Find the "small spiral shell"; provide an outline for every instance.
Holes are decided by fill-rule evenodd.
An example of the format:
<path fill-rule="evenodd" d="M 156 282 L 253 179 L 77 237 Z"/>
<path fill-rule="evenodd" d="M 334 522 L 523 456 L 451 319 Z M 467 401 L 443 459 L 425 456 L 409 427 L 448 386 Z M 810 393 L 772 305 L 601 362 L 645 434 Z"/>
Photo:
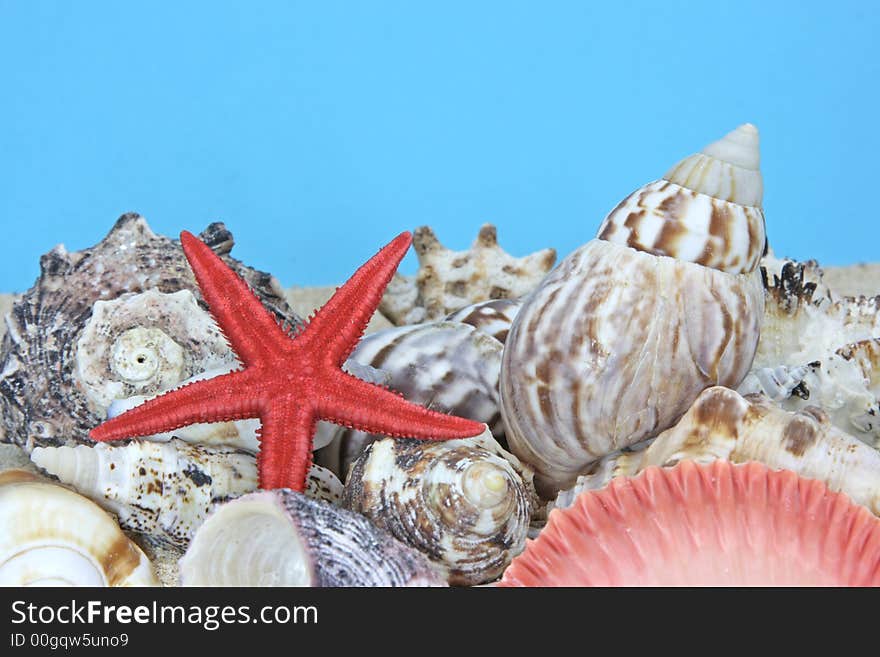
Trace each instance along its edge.
<path fill-rule="evenodd" d="M 317 586 L 328 587 L 373 586 L 444 586 L 443 580 L 422 556 L 377 528 L 361 516 L 286 489 L 279 489 L 246 495 L 219 507 L 200 528 L 180 563 L 181 584 L 187 586 Z"/>
<path fill-rule="evenodd" d="M 158 586 L 152 566 L 142 551 L 123 534 L 110 515 L 86 498 L 60 486 L 42 481 L 24 470 L 11 470 L 0 474 L 0 586 Z"/>
<path fill-rule="evenodd" d="M 426 441 L 388 438 L 370 444 L 352 467 L 345 489 L 343 505 L 364 515 L 400 540 L 422 552 L 445 571 L 451 584 L 470 585 L 488 582 L 498 577 L 513 557 L 523 549 L 529 526 L 530 508 L 529 494 L 525 484 L 509 462 L 472 439 L 443 441 Z"/>

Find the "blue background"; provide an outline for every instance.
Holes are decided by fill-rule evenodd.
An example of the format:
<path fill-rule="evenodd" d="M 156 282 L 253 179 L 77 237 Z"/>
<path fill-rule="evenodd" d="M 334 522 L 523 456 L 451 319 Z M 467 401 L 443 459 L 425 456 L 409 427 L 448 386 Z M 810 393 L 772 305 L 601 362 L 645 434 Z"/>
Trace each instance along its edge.
<path fill-rule="evenodd" d="M 237 237 L 234 255 L 292 285 L 338 284 L 398 231 L 429 223 L 446 246 L 463 250 L 486 220 L 498 225 L 500 245 L 517 256 L 551 245 L 563 256 L 594 235 L 604 215 L 630 191 L 663 175 L 672 164 L 747 120 L 761 129 L 767 231 L 776 253 L 835 265 L 880 258 L 875 236 L 878 219 L 878 44 L 880 5 L 875 1 L 600 2 L 285 2 L 193 3 L 44 2 L 0 0 L 0 220 L 3 228 L 0 291 L 21 291 L 34 283 L 40 255 L 61 241 L 72 251 L 97 243 L 125 210 L 144 213 L 155 232 L 173 235 L 222 219 Z M 401 271 L 416 270 L 412 253 Z"/>

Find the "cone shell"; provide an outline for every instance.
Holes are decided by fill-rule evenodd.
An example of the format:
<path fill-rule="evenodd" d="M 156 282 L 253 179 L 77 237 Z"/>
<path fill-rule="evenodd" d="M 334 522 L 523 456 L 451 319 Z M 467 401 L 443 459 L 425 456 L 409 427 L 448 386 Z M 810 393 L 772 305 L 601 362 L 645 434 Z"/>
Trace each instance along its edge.
<path fill-rule="evenodd" d="M 363 517 L 326 503 L 315 501 L 286 488 L 247 495 L 219 507 L 200 528 L 180 563 L 181 585 L 194 586 L 443 586 L 443 581 L 422 556 L 375 527 Z"/>
<path fill-rule="evenodd" d="M 142 551 L 124 535 L 111 516 L 89 500 L 63 487 L 42 481 L 26 471 L 11 470 L 0 474 L 0 586 L 158 586 L 152 567 Z"/>
<path fill-rule="evenodd" d="M 498 245 L 496 227 L 490 224 L 483 224 L 470 251 L 455 252 L 443 247 L 429 226 L 421 226 L 414 231 L 413 246 L 420 263 L 419 271 L 414 278 L 396 274 L 383 296 L 380 311 L 396 325 L 413 324 L 438 320 L 471 304 L 496 299 L 512 299 L 525 295 L 533 289 L 553 266 L 556 259 L 555 249 L 547 249 L 519 258 L 509 255 Z"/>
<path fill-rule="evenodd" d="M 880 521 L 862 508 L 852 504 L 845 495 L 831 492 L 820 482 L 804 479 L 789 471 L 774 472 L 757 463 L 736 466 L 721 460 L 706 466 L 685 461 L 671 469 L 649 468 L 640 477 L 616 479 L 605 489 L 583 493 L 571 508 L 551 511 L 547 527 L 505 571 L 501 586 L 880 586 Z"/>
<path fill-rule="evenodd" d="M 442 441 L 425 441 L 387 438 L 370 444 L 352 467 L 345 489 L 344 506 L 365 515 L 378 526 L 424 554 L 447 573 L 449 584 L 470 585 L 488 582 L 498 577 L 513 557 L 523 549 L 529 525 L 530 504 L 528 488 L 509 462 L 473 439 Z"/>
<path fill-rule="evenodd" d="M 127 294 L 139 294 L 154 290 L 166 296 L 187 289 L 205 311 L 205 306 L 179 242 L 153 233 L 141 215 L 124 214 L 100 243 L 83 251 L 69 252 L 60 244 L 40 259 L 41 273 L 34 286 L 17 300 L 7 318 L 7 329 L 0 347 L 0 422 L 4 425 L 6 441 L 16 443 L 30 452 L 34 446 L 55 446 L 67 444 L 92 444 L 87 432 L 104 419 L 102 403 L 96 402 L 90 387 L 101 388 L 101 373 L 86 376 L 87 382 L 76 378 L 80 339 L 92 316 L 95 303 L 113 301 Z M 119 346 L 118 362 L 105 361 L 110 382 L 118 382 L 121 371 L 143 377 L 142 366 L 156 361 L 176 369 L 183 358 L 183 377 L 196 368 L 200 358 L 214 355 L 217 333 L 181 336 L 174 322 L 151 310 L 145 314 L 158 322 L 141 326 L 147 329 L 158 329 L 181 348 L 182 353 L 152 331 L 129 335 Z M 281 320 L 297 326 L 302 323 L 285 302 L 279 283 L 271 276 L 245 266 L 228 255 L 233 244 L 232 235 L 222 224 L 214 223 L 199 236 L 246 280 L 263 303 Z M 166 384 L 166 374 L 141 379 L 142 391 Z M 112 342 L 105 353 L 112 356 L 114 346 L 129 327 L 114 326 Z M 143 347 L 152 344 L 142 364 L 128 340 Z M 198 325 L 184 322 L 183 326 L 199 331 Z M 117 393 L 101 392 L 99 398 Z M 124 385 L 118 394 L 128 395 Z"/>
<path fill-rule="evenodd" d="M 757 461 L 771 468 L 791 470 L 803 477 L 822 481 L 831 491 L 844 493 L 876 515 L 880 515 L 880 452 L 833 426 L 825 413 L 814 407 L 807 407 L 795 413 L 783 411 L 762 395 L 741 396 L 732 390 L 716 387 L 703 392 L 679 423 L 649 443 L 604 458 L 578 479 L 574 487 L 559 494 L 555 502 L 556 507 L 568 506 L 583 490 L 603 488 L 614 478 L 633 476 L 652 466 L 670 467 L 684 460 L 707 463 L 722 459 L 737 463 Z"/>
<path fill-rule="evenodd" d="M 89 446 L 36 448 L 30 456 L 36 465 L 117 515 L 123 528 L 147 534 L 159 542 L 185 547 L 215 505 L 253 491 L 258 487 L 256 460 L 253 454 L 238 449 L 189 444 L 176 438 L 164 443 L 136 439 L 126 444 L 99 443 Z M 311 466 L 307 480 L 306 495 L 339 504 L 342 494 L 342 484 L 332 473 L 318 466 Z"/>
<path fill-rule="evenodd" d="M 370 367 L 385 375 L 384 384 L 403 395 L 409 401 L 436 410 L 488 424 L 499 440 L 503 441 L 504 432 L 499 406 L 498 384 L 503 346 L 500 342 L 470 325 L 457 322 L 442 321 L 382 330 L 362 339 L 348 360 Z M 368 444 L 382 436 L 327 423 L 319 423 L 315 443 L 329 442 L 328 446 L 315 452 L 316 462 L 330 469 L 344 479 L 351 463 Z"/>
<path fill-rule="evenodd" d="M 565 258 L 524 302 L 513 323 L 503 354 L 501 381 L 502 412 L 511 451 L 536 469 L 539 492 L 550 497 L 600 457 L 651 437 L 675 423 L 702 390 L 713 385 L 736 386 L 749 371 L 757 345 L 764 301 L 761 277 L 757 267 L 766 242 L 758 188 L 759 172 L 742 173 L 757 162 L 757 152 L 748 158 L 742 149 L 757 145 L 748 125 L 734 133 L 695 157 L 703 164 L 675 167 L 670 177 L 637 190 L 607 217 L 596 238 Z M 711 162 L 729 151 L 732 161 L 719 161 L 711 168 Z M 694 174 L 701 167 L 707 171 L 704 179 Z"/>

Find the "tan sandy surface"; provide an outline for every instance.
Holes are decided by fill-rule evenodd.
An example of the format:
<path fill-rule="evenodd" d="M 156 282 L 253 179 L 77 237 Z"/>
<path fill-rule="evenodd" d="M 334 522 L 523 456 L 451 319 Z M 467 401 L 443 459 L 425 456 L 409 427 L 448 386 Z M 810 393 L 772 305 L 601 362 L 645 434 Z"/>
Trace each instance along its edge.
<path fill-rule="evenodd" d="M 139 544 L 153 562 L 157 576 L 164 586 L 175 586 L 178 582 L 178 560 L 183 553 L 167 547 L 151 545 L 143 535 L 129 533 L 129 536 Z M 332 295 L 336 288 L 332 287 L 323 287 L 319 288 L 292 288 L 285 291 L 288 302 L 299 315 L 306 318 Z M 23 468 L 37 474 L 37 470 L 32 464 L 24 450 L 16 445 L 0 444 L 0 472 L 12 468 Z M 384 316 L 377 312 L 368 326 L 367 333 L 393 326 Z M 5 317 L 15 299 L 12 294 L 0 294 L 0 318 Z M 6 331 L 6 325 L 4 320 L 0 325 L 0 339 Z"/>
<path fill-rule="evenodd" d="M 872 297 L 880 294 L 880 263 L 864 263 L 843 267 L 823 267 L 824 273 L 823 280 L 833 292 L 841 296 L 865 296 Z"/>

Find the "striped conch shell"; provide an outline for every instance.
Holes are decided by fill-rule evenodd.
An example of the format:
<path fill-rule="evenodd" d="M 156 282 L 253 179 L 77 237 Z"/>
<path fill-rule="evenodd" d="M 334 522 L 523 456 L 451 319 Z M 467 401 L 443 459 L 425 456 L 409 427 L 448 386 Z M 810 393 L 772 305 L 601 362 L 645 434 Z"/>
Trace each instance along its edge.
<path fill-rule="evenodd" d="M 471 585 L 488 582 L 498 577 L 514 556 L 523 550 L 529 527 L 531 502 L 528 487 L 511 463 L 480 438 L 472 439 L 441 441 L 426 441 L 388 438 L 372 443 L 352 466 L 345 488 L 343 506 L 365 515 L 374 523 L 405 543 L 419 550 L 446 573 L 450 584 Z"/>
<path fill-rule="evenodd" d="M 703 392 L 678 424 L 639 449 L 611 455 L 601 460 L 587 473 L 579 477 L 574 487 L 560 493 L 555 502 L 556 507 L 569 506 L 582 490 L 603 488 L 615 477 L 633 476 L 652 466 L 670 467 L 684 460 L 706 463 L 721 459 L 736 463 L 757 461 L 773 469 L 791 470 L 802 477 L 823 481 L 831 491 L 845 493 L 856 503 L 865 506 L 876 515 L 880 515 L 880 452 L 833 426 L 826 415 L 816 407 L 807 407 L 795 413 L 783 411 L 762 395 L 741 396 L 728 388 L 714 387 Z"/>
<path fill-rule="evenodd" d="M 171 438 L 168 442 L 134 440 L 125 444 L 97 443 L 93 446 L 36 447 L 30 457 L 36 465 L 117 515 L 123 528 L 147 534 L 159 542 L 184 548 L 216 504 L 256 490 L 258 486 L 256 460 L 252 453 L 234 448 L 201 446 Z M 331 472 L 314 465 L 307 478 L 307 495 L 337 503 L 341 500 L 342 484 Z"/>
<path fill-rule="evenodd" d="M 488 424 L 494 435 L 502 441 L 504 432 L 499 407 L 498 383 L 503 346 L 499 341 L 470 325 L 458 322 L 441 321 L 386 329 L 366 336 L 359 343 L 346 364 L 358 363 L 386 376 L 381 383 L 401 394 L 409 401 L 437 410 Z M 318 423 L 315 444 L 328 446 L 316 451 L 315 458 L 317 463 L 332 470 L 344 479 L 351 463 L 368 444 L 381 436 L 329 423 Z"/>
<path fill-rule="evenodd" d="M 621 202 L 605 219 L 596 237 L 563 260 L 526 299 L 515 319 L 505 345 L 501 376 L 502 411 L 511 451 L 536 469 L 539 491 L 548 496 L 571 483 L 591 463 L 605 455 L 656 435 L 673 424 L 704 388 L 714 385 L 736 386 L 749 371 L 758 340 L 764 300 L 758 264 L 766 245 L 757 130 L 748 123 L 673 167 L 663 179 L 640 188 Z"/>
<path fill-rule="evenodd" d="M 199 529 L 180 563 L 181 584 L 185 586 L 318 586 L 322 587 L 387 586 L 444 586 L 443 579 L 420 554 L 378 529 L 362 516 L 286 489 L 277 489 L 249 494 L 220 506 Z"/>
<path fill-rule="evenodd" d="M 86 498 L 61 486 L 43 481 L 31 473 L 21 470 L 10 470 L 0 474 L 0 586 L 158 586 L 151 564 L 141 549 L 126 537 L 110 515 Z"/>

